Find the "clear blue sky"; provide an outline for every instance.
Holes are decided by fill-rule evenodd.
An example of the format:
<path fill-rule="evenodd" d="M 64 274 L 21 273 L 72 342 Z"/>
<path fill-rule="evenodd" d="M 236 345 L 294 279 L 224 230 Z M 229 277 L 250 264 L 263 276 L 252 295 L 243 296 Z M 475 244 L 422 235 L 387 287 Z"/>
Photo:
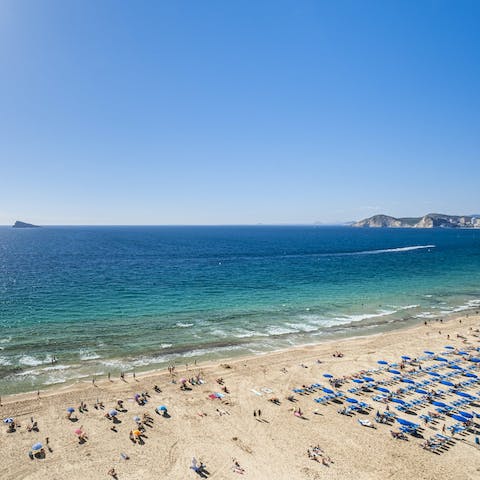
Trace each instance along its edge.
<path fill-rule="evenodd" d="M 433 211 L 449 213 L 480 213 L 480 2 L 474 0 L 330 1 L 143 1 L 1 0 L 0 9 L 0 225 L 19 219 L 42 224 L 161 224 L 298 223 L 347 221 L 383 212 L 395 215 L 418 215 Z"/>

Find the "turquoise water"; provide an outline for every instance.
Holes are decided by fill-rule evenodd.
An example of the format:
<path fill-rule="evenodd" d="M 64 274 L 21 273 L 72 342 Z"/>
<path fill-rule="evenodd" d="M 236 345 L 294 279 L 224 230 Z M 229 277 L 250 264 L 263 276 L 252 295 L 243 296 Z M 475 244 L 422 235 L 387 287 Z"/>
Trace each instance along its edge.
<path fill-rule="evenodd" d="M 0 394 L 29 390 L 122 370 L 152 369 L 174 361 L 181 363 L 248 353 L 256 353 L 328 339 L 335 335 L 352 335 L 381 327 L 387 328 L 480 306 L 480 231 L 470 230 L 358 229 L 346 227 L 258 227 L 50 227 L 35 229 L 0 228 Z M 53 355 L 59 358 L 57 364 L 50 363 Z"/>

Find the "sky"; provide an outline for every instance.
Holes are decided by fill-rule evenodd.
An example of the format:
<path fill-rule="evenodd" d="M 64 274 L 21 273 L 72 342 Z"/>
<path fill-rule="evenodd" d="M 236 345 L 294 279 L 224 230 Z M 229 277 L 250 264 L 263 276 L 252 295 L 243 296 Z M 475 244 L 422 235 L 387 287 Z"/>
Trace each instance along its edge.
<path fill-rule="evenodd" d="M 431 212 L 458 214 L 480 213 L 480 2 L 474 0 L 235 1 L 0 0 L 0 224 L 12 224 L 16 219 L 43 225 L 329 223 L 351 221 L 382 212 L 396 216 L 418 216 Z"/>

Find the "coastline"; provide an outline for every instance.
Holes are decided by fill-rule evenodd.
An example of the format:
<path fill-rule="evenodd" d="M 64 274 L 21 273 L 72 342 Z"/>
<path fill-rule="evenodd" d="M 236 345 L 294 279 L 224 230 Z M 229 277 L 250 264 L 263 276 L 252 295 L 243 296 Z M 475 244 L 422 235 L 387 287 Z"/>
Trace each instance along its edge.
<path fill-rule="evenodd" d="M 125 383 L 116 378 L 111 382 L 100 380 L 94 385 L 82 382 L 42 392 L 39 399 L 30 392 L 3 397 L 0 416 L 14 416 L 23 426 L 13 434 L 0 431 L 0 445 L 9 462 L 2 474 L 3 479 L 78 478 L 107 478 L 106 471 L 113 465 L 121 478 L 196 478 L 188 466 L 193 455 L 207 463 L 212 478 L 232 478 L 236 476 L 230 469 L 231 457 L 235 457 L 246 470 L 245 478 L 342 478 L 372 479 L 385 477 L 430 479 L 439 478 L 464 479 L 475 478 L 480 468 L 480 460 L 470 457 L 476 448 L 470 439 L 461 440 L 449 451 L 438 456 L 419 448 L 419 441 L 400 442 L 391 438 L 387 426 L 375 430 L 360 428 L 355 419 L 337 415 L 335 406 L 322 407 L 319 414 L 312 395 L 299 396 L 294 406 L 304 409 L 306 422 L 289 414 L 292 406 L 285 398 L 293 388 L 316 381 L 329 386 L 322 373 L 328 372 L 337 377 L 379 367 L 376 360 L 397 361 L 404 354 L 419 356 L 426 349 L 441 351 L 447 342 L 456 347 L 464 346 L 463 340 L 456 337 L 457 332 L 467 336 L 471 346 L 479 347 L 478 339 L 470 334 L 480 326 L 480 316 L 463 312 L 441 322 L 437 321 L 377 334 L 335 340 L 258 355 L 205 363 L 185 370 L 185 366 L 177 366 L 178 376 L 192 376 L 201 371 L 207 383 L 182 392 L 177 384 L 171 384 L 167 371 L 156 371 L 138 374 L 135 380 L 128 374 Z M 143 446 L 133 445 L 128 438 L 128 430 L 132 428 L 132 415 L 147 412 L 156 419 Z M 66 407 L 76 407 L 81 400 L 88 404 L 89 412 L 77 416 L 90 437 L 85 445 L 78 445 L 72 432 L 74 425 L 65 419 Z M 103 412 L 91 408 L 98 399 L 111 409 L 118 398 L 125 399 L 129 413 L 122 414 L 117 433 L 112 433 Z M 29 460 L 27 453 L 32 444 L 49 436 L 53 451 L 43 460 Z M 305 457 L 306 448 L 319 444 L 335 462 L 328 468 Z M 208 395 L 221 389 L 214 380 L 222 376 L 231 393 L 226 395 L 227 403 L 209 399 Z M 145 407 L 138 407 L 133 400 L 134 393 L 148 391 L 151 397 Z M 153 414 L 156 403 L 168 405 L 171 418 L 166 420 Z M 32 415 L 39 422 L 40 433 L 27 432 L 24 427 Z M 282 401 L 280 406 L 272 405 L 261 388 L 267 388 Z M 252 410 L 259 407 L 266 422 L 254 421 Z M 120 460 L 121 451 L 131 456 L 129 461 Z M 331 357 L 334 351 L 342 351 L 343 358 Z M 162 389 L 161 394 L 151 390 L 155 383 Z M 14 435 L 16 442 L 8 441 L 7 435 Z M 228 412 L 220 416 L 218 409 Z"/>
<path fill-rule="evenodd" d="M 233 354 L 214 359 L 209 359 L 190 366 L 203 369 L 215 367 L 220 363 L 236 363 L 255 360 L 256 358 L 273 356 L 283 354 L 287 355 L 291 352 L 315 349 L 327 348 L 333 344 L 341 346 L 342 343 L 376 337 L 391 333 L 406 333 L 424 325 L 425 319 L 430 324 L 440 323 L 439 319 L 446 325 L 455 320 L 478 317 L 480 320 L 480 313 L 477 315 L 478 307 L 439 316 L 438 319 L 410 317 L 397 321 L 370 326 L 366 325 L 338 326 L 339 332 L 334 333 L 328 338 L 310 343 L 300 344 L 274 350 L 269 350 L 253 354 Z M 89 386 L 94 378 L 97 385 L 108 384 L 107 374 L 100 376 L 93 374 L 87 378 L 74 379 L 67 383 L 47 385 L 40 389 L 41 394 L 43 397 L 71 391 L 77 391 Z M 168 368 L 156 368 L 143 370 L 140 368 L 135 370 L 136 379 L 145 379 L 168 376 Z M 28 391 L 2 395 L 2 404 L 10 400 L 21 400 L 36 399 L 38 389 Z M 185 363 L 174 363 L 180 371 L 184 370 Z M 361 332 L 350 336 L 349 328 Z M 131 376 L 132 370 L 125 374 Z M 184 359 L 180 354 L 178 359 Z"/>

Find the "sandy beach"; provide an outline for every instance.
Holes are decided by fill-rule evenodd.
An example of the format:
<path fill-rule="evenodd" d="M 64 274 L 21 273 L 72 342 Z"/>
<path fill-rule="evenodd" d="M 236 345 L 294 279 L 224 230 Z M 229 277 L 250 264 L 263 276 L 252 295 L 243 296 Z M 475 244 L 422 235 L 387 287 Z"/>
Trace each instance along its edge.
<path fill-rule="evenodd" d="M 480 316 L 472 314 L 387 333 L 331 342 L 264 355 L 205 365 L 176 365 L 176 383 L 172 383 L 169 371 L 127 378 L 98 379 L 95 384 L 78 383 L 62 390 L 23 394 L 2 398 L 1 419 L 12 417 L 18 425 L 14 432 L 8 433 L 8 424 L 3 424 L 0 433 L 1 479 L 108 479 L 112 467 L 118 479 L 188 479 L 203 478 L 226 479 L 240 477 L 255 479 L 410 479 L 472 479 L 480 477 L 480 452 L 473 433 L 456 434 L 453 441 L 434 453 L 420 447 L 424 441 L 456 422 L 446 415 L 426 426 L 418 415 L 434 410 L 430 403 L 412 415 L 397 411 L 393 402 L 388 403 L 390 410 L 402 417 L 422 425 L 419 437 L 408 435 L 408 441 L 394 439 L 389 431 L 400 429 L 398 422 L 391 425 L 375 422 L 375 411 L 385 411 L 386 405 L 371 399 L 380 392 L 347 393 L 355 384 L 350 380 L 335 389 L 372 406 L 368 411 L 347 416 L 336 412 L 350 404 L 341 400 L 318 405 L 313 399 L 324 395 L 319 386 L 311 393 L 293 393 L 292 389 L 314 384 L 334 389 L 323 375 L 327 372 L 337 379 L 367 370 L 378 381 L 394 380 L 396 376 L 379 369 L 378 360 L 400 363 L 402 355 L 425 357 L 424 351 L 444 352 L 446 344 L 453 346 L 448 359 L 462 358 L 455 351 L 480 347 L 480 335 L 474 331 L 480 326 Z M 128 435 L 137 428 L 134 417 L 144 418 L 144 413 L 151 417 L 144 426 L 145 433 L 134 443 Z M 36 442 L 41 442 L 45 452 L 44 458 L 29 458 L 29 452 Z M 205 382 L 199 385 L 187 383 L 188 389 L 181 389 L 181 377 L 188 379 L 198 377 Z M 193 457 L 206 466 L 202 473 L 190 468 Z M 146 392 L 147 403 L 141 406 L 134 396 Z M 119 410 L 115 422 L 104 415 L 113 409 Z M 447 403 L 459 398 L 449 392 L 441 398 Z M 387 384 L 392 391 L 405 386 L 397 378 L 395 384 Z M 161 405 L 167 406 L 168 415 L 164 416 L 154 410 Z M 359 419 L 369 420 L 375 428 L 361 427 Z M 32 417 L 38 424 L 38 431 L 28 431 Z M 479 394 L 479 383 L 466 390 L 472 394 Z M 85 443 L 80 442 L 75 430 L 86 433 Z M 68 407 L 76 409 L 71 419 L 66 419 Z M 316 462 L 308 456 L 307 449 L 318 454 Z M 86 411 L 79 412 L 80 401 L 86 402 Z M 439 362 L 424 360 L 423 368 Z M 464 409 L 480 412 L 480 408 L 473 405 Z M 414 381 L 429 377 L 423 371 Z M 116 404 L 119 399 L 123 400 L 124 411 Z M 416 368 L 407 363 L 404 372 Z M 95 402 L 101 402 L 103 407 L 94 408 Z M 341 352 L 344 356 L 334 357 L 334 352 Z M 223 398 L 210 398 L 219 392 Z M 301 416 L 293 414 L 300 408 Z M 463 365 L 476 366 L 471 361 Z M 293 394 L 295 401 L 287 400 Z"/>

